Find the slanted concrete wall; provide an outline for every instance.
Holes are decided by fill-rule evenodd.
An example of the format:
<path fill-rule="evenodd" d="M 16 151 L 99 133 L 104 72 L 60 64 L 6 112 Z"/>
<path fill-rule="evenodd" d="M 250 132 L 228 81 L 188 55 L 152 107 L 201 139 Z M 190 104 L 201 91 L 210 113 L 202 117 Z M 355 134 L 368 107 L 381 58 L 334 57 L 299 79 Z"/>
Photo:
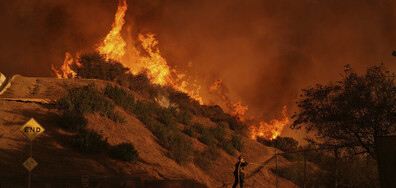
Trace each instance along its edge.
<path fill-rule="evenodd" d="M 4 82 L 5 82 L 6 78 L 0 71 L 0 88 Z"/>

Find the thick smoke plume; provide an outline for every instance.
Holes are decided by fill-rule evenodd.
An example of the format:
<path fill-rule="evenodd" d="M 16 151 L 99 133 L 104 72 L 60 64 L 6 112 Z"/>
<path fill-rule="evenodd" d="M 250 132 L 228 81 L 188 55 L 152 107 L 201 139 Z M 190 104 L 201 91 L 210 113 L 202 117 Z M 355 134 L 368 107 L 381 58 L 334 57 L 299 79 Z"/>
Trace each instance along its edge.
<path fill-rule="evenodd" d="M 343 65 L 350 64 L 359 71 L 363 71 L 365 67 L 383 62 L 390 70 L 395 71 L 396 61 L 391 55 L 396 46 L 396 15 L 393 11 L 396 7 L 396 2 L 383 0 L 339 0 L 327 1 L 315 0 L 287 1 L 267 0 L 231 0 L 223 1 L 201 0 L 169 1 L 161 0 L 150 1 L 140 0 L 127 0 L 128 8 L 125 19 L 129 32 L 124 31 L 125 38 L 131 37 L 136 38 L 138 33 L 155 33 L 159 41 L 159 47 L 170 66 L 197 78 L 203 88 L 209 88 L 216 80 L 221 79 L 231 100 L 240 101 L 249 106 L 248 114 L 267 120 L 279 115 L 285 104 L 290 112 L 296 111 L 295 102 L 301 89 L 309 85 L 337 79 L 343 70 Z M 58 67 L 63 63 L 65 52 L 92 51 L 97 43 L 102 40 L 111 28 L 114 14 L 118 4 L 118 0 L 89 0 L 85 1 L 71 0 L 54 1 L 50 0 L 15 0 L 0 2 L 1 41 L 0 46 L 0 71 L 7 75 L 18 74 L 29 76 L 54 76 L 51 70 L 51 63 Z M 201 94 L 209 101 L 220 101 L 207 91 L 201 89 Z M 286 130 L 283 135 L 291 135 L 290 131 Z"/>

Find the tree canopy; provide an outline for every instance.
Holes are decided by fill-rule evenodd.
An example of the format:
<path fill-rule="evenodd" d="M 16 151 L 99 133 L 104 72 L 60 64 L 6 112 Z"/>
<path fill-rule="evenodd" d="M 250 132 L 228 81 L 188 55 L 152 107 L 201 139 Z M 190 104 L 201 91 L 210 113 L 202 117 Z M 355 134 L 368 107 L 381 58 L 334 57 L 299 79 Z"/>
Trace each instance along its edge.
<path fill-rule="evenodd" d="M 390 73 L 382 64 L 379 66 L 368 67 L 364 75 L 359 75 L 348 65 L 345 66 L 345 70 L 341 80 L 322 85 L 318 84 L 302 90 L 302 95 L 297 103 L 299 109 L 293 116 L 294 121 L 290 128 L 298 129 L 304 127 L 309 136 L 305 139 L 312 143 L 325 146 L 337 146 L 350 148 L 355 154 L 368 153 L 374 158 L 376 158 L 375 145 L 376 137 L 381 136 L 396 135 L 396 96 L 395 73 Z"/>

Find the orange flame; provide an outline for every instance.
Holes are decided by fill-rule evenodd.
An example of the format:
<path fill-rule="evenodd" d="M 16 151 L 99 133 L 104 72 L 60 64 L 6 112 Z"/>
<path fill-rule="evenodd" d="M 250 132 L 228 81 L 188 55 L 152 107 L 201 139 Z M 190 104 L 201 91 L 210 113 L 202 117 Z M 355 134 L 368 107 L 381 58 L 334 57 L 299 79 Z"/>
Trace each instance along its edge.
<path fill-rule="evenodd" d="M 123 39 L 120 32 L 125 22 L 124 18 L 127 7 L 126 0 L 120 0 L 116 14 L 114 23 L 112 25 L 112 29 L 105 38 L 102 43 L 97 49 L 101 54 L 106 54 L 107 58 L 110 58 L 115 60 L 120 61 L 123 56 L 124 56 L 125 52 L 126 43 Z"/>
<path fill-rule="evenodd" d="M 214 82 L 214 84 L 209 87 L 209 92 L 212 92 L 210 93 L 215 94 L 222 99 L 222 100 L 231 111 L 231 115 L 232 115 L 241 121 L 244 121 L 245 119 L 245 113 L 248 109 L 248 106 L 244 106 L 240 101 L 236 103 L 233 103 L 226 94 L 226 92 L 224 88 L 223 81 L 220 79 L 218 79 L 218 80 Z"/>
<path fill-rule="evenodd" d="M 159 43 L 154 34 L 149 33 L 145 35 L 139 33 L 136 41 L 128 41 L 128 45 L 124 40 L 121 35 L 122 28 L 125 23 L 124 19 L 127 8 L 126 0 L 119 0 L 118 8 L 115 17 L 114 22 L 110 31 L 103 40 L 97 47 L 98 52 L 105 55 L 107 59 L 113 59 L 120 62 L 126 67 L 128 67 L 134 75 L 142 71 L 146 71 L 149 78 L 152 83 L 171 87 L 179 91 L 186 93 L 201 104 L 204 104 L 199 92 L 201 88 L 196 81 L 191 81 L 191 77 L 187 77 L 183 74 L 170 67 L 158 48 Z M 282 112 L 283 117 L 282 120 L 273 119 L 268 123 L 261 121 L 258 126 L 250 125 L 251 138 L 255 139 L 259 136 L 271 139 L 274 139 L 281 134 L 284 126 L 289 123 L 286 106 L 285 106 Z M 245 113 L 248 109 L 248 106 L 244 105 L 240 102 L 232 102 L 226 94 L 226 91 L 223 85 L 223 81 L 219 78 L 213 85 L 208 88 L 209 92 L 218 96 L 226 105 L 230 110 L 232 115 L 241 121 L 245 121 Z M 60 72 L 51 65 L 52 69 L 58 78 L 74 78 L 77 74 L 71 68 L 74 62 L 77 66 L 81 66 L 78 61 L 75 61 L 70 53 L 66 51 L 65 59 Z M 135 48 L 135 42 L 140 43 L 145 53 L 142 56 L 139 50 Z M 188 62 L 188 67 L 192 66 L 192 62 Z M 167 105 L 166 99 L 163 99 Z M 129 47 L 127 52 L 127 47 Z"/>
<path fill-rule="evenodd" d="M 66 52 L 65 55 L 65 59 L 63 65 L 61 67 L 61 74 L 51 63 L 51 68 L 54 72 L 56 74 L 57 78 L 72 78 L 76 77 L 77 73 L 72 70 L 70 66 L 74 64 L 73 63 L 74 60 L 72 56 L 69 52 Z"/>
<path fill-rule="evenodd" d="M 129 56 L 125 57 L 126 53 L 126 46 L 127 44 L 122 37 L 120 33 L 125 22 L 124 18 L 127 5 L 125 0 L 120 0 L 114 22 L 112 25 L 112 29 L 107 35 L 101 44 L 96 48 L 101 54 L 105 54 L 107 58 L 111 58 L 121 62 L 122 64 L 130 69 L 132 73 L 136 74 L 142 71 L 146 71 L 148 76 L 152 83 L 156 84 L 169 86 L 179 91 L 187 93 L 191 97 L 203 104 L 203 101 L 199 94 L 200 87 L 194 83 L 186 81 L 183 74 L 177 73 L 177 71 L 171 68 L 161 54 L 158 47 L 158 42 L 155 38 L 154 34 L 149 33 L 145 35 L 141 34 L 138 35 L 138 40 L 147 54 L 148 55 L 142 56 L 136 48 L 132 47 L 130 52 L 127 52 Z"/>
<path fill-rule="evenodd" d="M 251 137 L 252 139 L 256 139 L 258 137 L 262 137 L 267 138 L 271 140 L 277 138 L 281 133 L 285 125 L 289 124 L 290 121 L 287 115 L 287 110 L 286 106 L 284 106 L 282 112 L 282 120 L 272 119 L 269 123 L 263 122 L 264 121 L 259 122 L 259 126 L 251 126 L 250 129 Z"/>

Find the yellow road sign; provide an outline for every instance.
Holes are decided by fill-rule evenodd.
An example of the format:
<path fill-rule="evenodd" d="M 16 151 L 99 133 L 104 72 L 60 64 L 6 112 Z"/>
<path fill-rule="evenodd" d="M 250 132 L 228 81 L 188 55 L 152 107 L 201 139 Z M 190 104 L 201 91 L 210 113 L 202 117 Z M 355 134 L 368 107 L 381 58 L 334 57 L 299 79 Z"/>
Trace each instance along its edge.
<path fill-rule="evenodd" d="M 23 134 L 31 141 L 36 137 L 45 131 L 45 129 L 36 121 L 32 118 L 24 124 L 20 129 L 21 133 Z"/>
<path fill-rule="evenodd" d="M 38 164 L 32 157 L 29 157 L 23 164 L 23 165 L 28 171 L 32 171 Z"/>

